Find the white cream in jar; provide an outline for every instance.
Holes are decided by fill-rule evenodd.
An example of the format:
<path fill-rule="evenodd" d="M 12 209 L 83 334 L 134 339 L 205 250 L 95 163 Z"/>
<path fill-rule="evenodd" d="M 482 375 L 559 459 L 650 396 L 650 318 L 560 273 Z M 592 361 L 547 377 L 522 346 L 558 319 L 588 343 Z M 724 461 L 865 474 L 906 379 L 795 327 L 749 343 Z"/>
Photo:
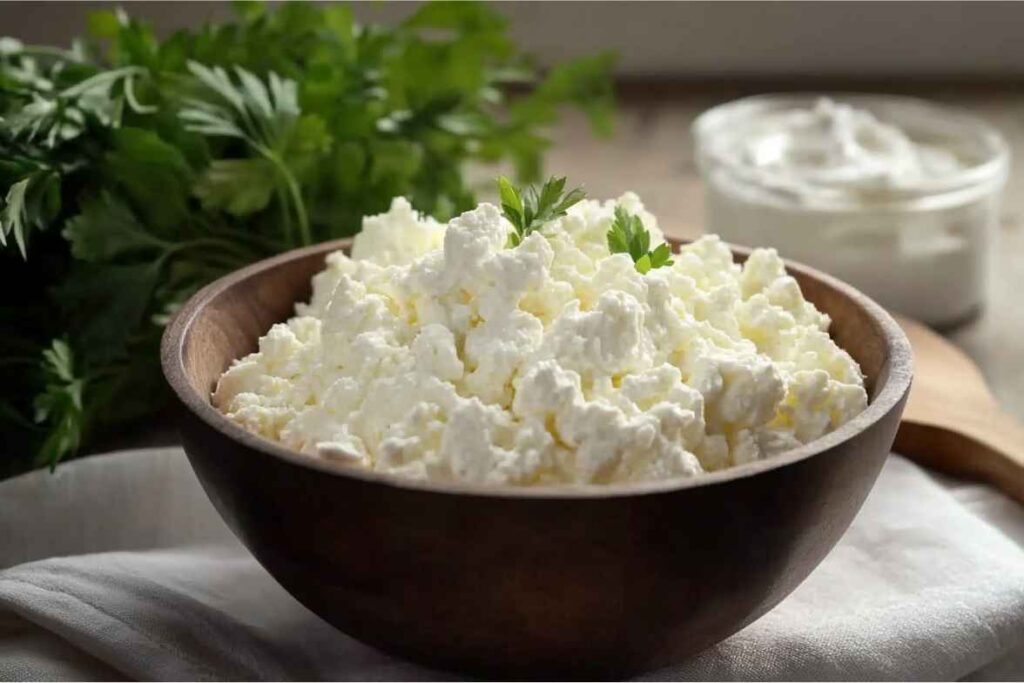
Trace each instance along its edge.
<path fill-rule="evenodd" d="M 901 97 L 855 95 L 832 98 L 809 95 L 767 95 L 739 100 L 708 111 L 695 122 L 698 160 L 706 187 L 706 228 L 737 244 L 774 246 L 788 258 L 808 263 L 854 284 L 889 308 L 941 327 L 969 317 L 984 301 L 986 263 L 1008 161 L 1006 145 L 995 131 L 979 120 L 922 101 Z"/>

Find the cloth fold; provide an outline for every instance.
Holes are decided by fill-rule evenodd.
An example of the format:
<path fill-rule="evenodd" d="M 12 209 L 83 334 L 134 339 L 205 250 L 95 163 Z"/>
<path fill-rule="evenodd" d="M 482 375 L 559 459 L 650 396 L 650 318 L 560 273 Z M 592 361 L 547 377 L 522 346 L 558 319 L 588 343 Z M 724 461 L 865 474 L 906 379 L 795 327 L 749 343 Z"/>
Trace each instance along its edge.
<path fill-rule="evenodd" d="M 39 471 L 0 484 L 0 679 L 87 679 L 116 677 L 166 679 L 443 679 L 453 674 L 424 669 L 363 645 L 333 629 L 290 597 L 231 535 L 206 498 L 179 448 L 143 450 L 96 456 L 62 466 L 54 476 Z M 1024 676 L 1024 549 L 1012 538 L 1024 539 L 1024 509 L 981 486 L 941 483 L 905 459 L 893 455 L 851 530 L 808 580 L 776 608 L 739 633 L 690 660 L 643 676 L 655 680 L 738 679 L 903 679 L 1018 678 Z"/>

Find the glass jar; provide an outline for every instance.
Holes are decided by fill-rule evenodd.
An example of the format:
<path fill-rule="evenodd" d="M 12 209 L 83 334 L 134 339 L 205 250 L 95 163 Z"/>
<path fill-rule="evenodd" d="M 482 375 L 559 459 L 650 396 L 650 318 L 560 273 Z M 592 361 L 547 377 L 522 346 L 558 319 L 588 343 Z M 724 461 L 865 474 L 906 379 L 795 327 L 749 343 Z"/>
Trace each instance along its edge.
<path fill-rule="evenodd" d="M 745 98 L 712 108 L 693 123 L 698 165 L 705 186 L 705 229 L 739 245 L 776 247 L 782 256 L 811 265 L 849 282 L 890 309 L 935 326 L 948 326 L 973 316 L 985 297 L 988 254 L 999 215 L 1000 196 L 1010 160 L 1006 142 L 992 127 L 975 117 L 918 99 L 881 95 L 778 94 Z"/>

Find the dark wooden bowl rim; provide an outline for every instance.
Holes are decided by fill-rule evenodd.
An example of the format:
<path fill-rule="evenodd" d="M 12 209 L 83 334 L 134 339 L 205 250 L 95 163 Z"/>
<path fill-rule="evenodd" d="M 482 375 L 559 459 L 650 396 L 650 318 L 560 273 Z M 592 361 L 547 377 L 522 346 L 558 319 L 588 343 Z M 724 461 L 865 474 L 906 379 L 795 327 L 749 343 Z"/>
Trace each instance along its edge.
<path fill-rule="evenodd" d="M 864 411 L 837 429 L 809 443 L 763 460 L 693 477 L 624 484 L 539 486 L 535 487 L 493 486 L 414 480 L 352 466 L 328 462 L 289 449 L 249 432 L 229 419 L 213 406 L 209 396 L 202 396 L 189 381 L 184 360 L 186 339 L 193 321 L 209 303 L 230 287 L 256 274 L 318 252 L 327 253 L 351 246 L 351 238 L 345 238 L 290 251 L 253 264 L 220 278 L 193 295 L 168 326 L 162 339 L 161 358 L 164 374 L 175 393 L 186 406 L 211 427 L 247 447 L 299 466 L 321 471 L 331 476 L 350 477 L 391 487 L 428 491 L 443 494 L 506 498 L 578 498 L 587 499 L 637 496 L 718 484 L 748 477 L 812 457 L 850 439 L 875 423 L 888 413 L 908 391 L 912 375 L 912 355 L 909 341 L 899 326 L 881 306 L 855 288 L 831 276 L 804 265 L 785 260 L 787 270 L 815 278 L 845 295 L 867 312 L 883 332 L 889 366 L 887 375 Z M 752 250 L 730 245 L 733 253 L 745 258 Z M 669 239 L 675 248 L 683 241 Z"/>

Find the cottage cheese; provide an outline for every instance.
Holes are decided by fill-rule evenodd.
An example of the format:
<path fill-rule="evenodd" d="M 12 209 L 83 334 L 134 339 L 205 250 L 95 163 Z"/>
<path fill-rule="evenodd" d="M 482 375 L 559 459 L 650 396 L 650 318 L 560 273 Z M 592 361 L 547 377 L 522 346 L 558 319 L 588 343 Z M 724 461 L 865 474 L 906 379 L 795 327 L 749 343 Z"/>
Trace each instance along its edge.
<path fill-rule="evenodd" d="M 414 478 L 500 485 L 599 484 L 692 476 L 764 458 L 824 435 L 864 409 L 867 399 L 859 366 L 827 334 L 829 319 L 806 301 L 774 250 L 757 250 L 742 268 L 734 263 L 728 247 L 713 236 L 682 247 L 673 265 L 638 274 L 628 254 L 609 254 L 605 238 L 617 204 L 640 216 L 652 234 L 652 246 L 664 240 L 656 221 L 631 192 L 613 202 L 584 201 L 513 249 L 505 248 L 510 227 L 495 206 L 485 203 L 443 225 L 415 214 L 405 199 L 395 199 L 388 213 L 366 219 L 350 256 L 336 251 L 314 278 L 311 301 L 296 306 L 297 316 L 268 330 L 256 352 L 235 362 L 219 381 L 213 403 L 244 428 L 308 455 Z"/>

